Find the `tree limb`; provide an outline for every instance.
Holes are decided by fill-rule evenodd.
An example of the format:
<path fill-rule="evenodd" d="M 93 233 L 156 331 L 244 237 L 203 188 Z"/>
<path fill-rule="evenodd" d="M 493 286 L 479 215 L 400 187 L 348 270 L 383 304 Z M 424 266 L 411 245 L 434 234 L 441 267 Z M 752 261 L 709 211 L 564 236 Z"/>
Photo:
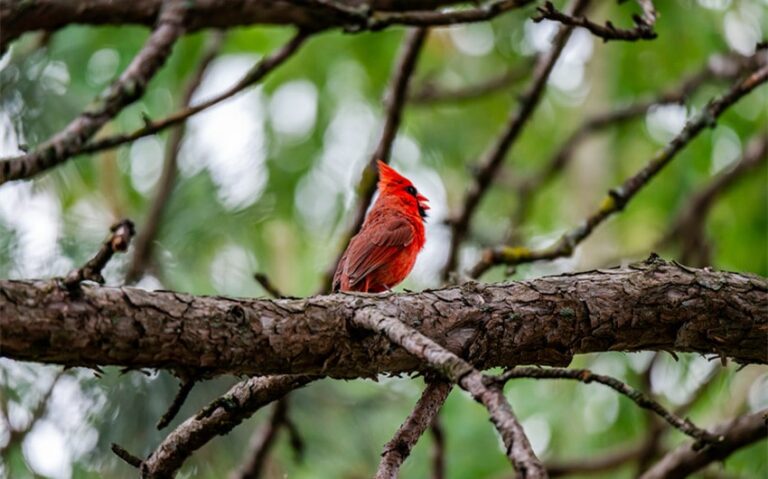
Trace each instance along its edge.
<path fill-rule="evenodd" d="M 601 202 L 599 206 L 582 224 L 563 235 L 560 239 L 548 247 L 536 251 L 523 247 L 502 246 L 486 250 L 481 259 L 472 269 L 470 273 L 471 277 L 479 277 L 492 266 L 500 264 L 515 265 L 543 260 L 550 260 L 571 255 L 578 244 L 589 236 L 596 228 L 612 215 L 622 210 L 633 197 L 641 190 L 686 146 L 707 127 L 714 127 L 719 116 L 731 106 L 754 89 L 768 80 L 768 64 L 763 61 L 763 65 L 735 84 L 723 95 L 710 101 L 704 109 L 687 123 L 681 132 L 664 148 L 655 155 L 642 169 L 618 186 L 611 189 Z M 764 55 L 761 51 L 755 55 Z"/>
<path fill-rule="evenodd" d="M 764 410 L 755 413 L 739 417 L 713 428 L 713 433 L 724 436 L 724 440 L 717 445 L 709 446 L 702 450 L 697 451 L 689 444 L 685 444 L 664 456 L 657 464 L 643 474 L 639 479 L 668 479 L 686 477 L 713 462 L 723 460 L 736 450 L 765 438 L 768 434 L 768 426 L 766 422 L 768 418 L 768 410 Z"/>
<path fill-rule="evenodd" d="M 339 294 L 301 299 L 269 300 L 194 296 L 181 293 L 83 285 L 79 297 L 72 297 L 54 281 L 0 281 L 0 353 L 8 358 L 83 367 L 118 365 L 131 368 L 191 369 L 203 375 L 230 374 L 317 374 L 351 378 L 423 370 L 422 363 L 408 354 L 391 348 L 389 341 L 348 328 L 352 318 L 362 311 L 396 316 L 455 353 L 466 351 L 464 358 L 478 368 L 527 364 L 566 366 L 574 354 L 605 351 L 667 350 L 721 355 L 743 363 L 768 363 L 768 280 L 753 275 L 692 269 L 655 258 L 628 267 L 549 277 L 506 284 L 468 284 L 411 294 Z"/>
<path fill-rule="evenodd" d="M 542 96 L 549 76 L 573 31 L 574 26 L 562 25 L 552 42 L 550 50 L 539 58 L 535 67 L 531 83 L 520 97 L 518 106 L 512 113 L 503 131 L 483 156 L 479 167 L 474 175 L 473 182 L 465 196 L 462 208 L 451 221 L 451 241 L 447 260 L 442 272 L 443 279 L 447 280 L 451 272 L 456 271 L 459 249 L 468 231 L 471 218 L 512 146 L 531 117 Z M 569 14 L 580 14 L 585 11 L 588 5 L 588 0 L 573 0 L 568 9 Z"/>
<path fill-rule="evenodd" d="M 476 369 L 472 365 L 446 349 L 431 339 L 392 316 L 376 311 L 369 314 L 364 310 L 359 310 L 352 319 L 353 323 L 382 335 L 415 357 L 427 363 L 429 367 L 471 394 L 474 399 L 486 407 L 493 423 L 505 446 L 507 456 L 517 473 L 524 479 L 547 479 L 547 474 L 543 465 L 536 456 L 524 431 L 499 385 Z"/>
<path fill-rule="evenodd" d="M 273 376 L 266 378 L 257 377 L 237 384 L 228 391 L 223 397 L 218 399 L 205 408 L 196 416 L 189 418 L 168 435 L 154 451 L 142 464 L 141 469 L 143 478 L 159 479 L 172 477 L 190 455 L 209 441 L 218 435 L 225 435 L 244 420 L 248 418 L 260 408 L 281 397 L 292 390 L 302 387 L 315 378 L 310 376 Z"/>
<path fill-rule="evenodd" d="M 452 388 L 452 384 L 444 381 L 434 381 L 428 383 L 416 405 L 404 422 L 396 432 L 394 436 L 384 447 L 375 479 L 397 479 L 400 467 L 410 454 L 412 449 L 420 438 L 435 419 Z"/>
<path fill-rule="evenodd" d="M 116 116 L 127 106 L 142 96 L 149 81 L 163 65 L 170 54 L 173 45 L 184 32 L 183 21 L 187 3 L 185 0 L 165 0 L 159 14 L 156 27 L 142 48 L 119 78 L 90 106 L 60 132 L 31 152 L 20 156 L 0 160 L 0 184 L 13 180 L 28 178 L 53 167 L 63 162 L 81 149 L 83 145 L 109 121 Z"/>
<path fill-rule="evenodd" d="M 168 140 L 162 171 L 149 211 L 145 220 L 134 243 L 134 253 L 126 275 L 126 283 L 133 283 L 141 279 L 152 261 L 155 241 L 165 209 L 176 182 L 177 170 L 177 159 L 185 132 L 185 124 L 181 124 L 172 130 Z M 224 39 L 224 32 L 216 31 L 210 37 L 197 67 L 193 74 L 187 82 L 181 103 L 183 108 L 189 107 L 194 94 L 202 82 L 206 70 L 218 54 Z"/>
<path fill-rule="evenodd" d="M 547 1 L 544 5 L 537 8 L 538 14 L 534 19 L 534 22 L 539 22 L 545 19 L 556 21 L 564 24 L 584 28 L 594 35 L 606 41 L 613 40 L 635 41 L 638 40 L 650 40 L 655 39 L 657 35 L 643 17 L 634 16 L 635 27 L 631 29 L 618 29 L 609 21 L 603 26 L 596 23 L 581 15 L 569 15 L 557 10 L 551 2 Z"/>

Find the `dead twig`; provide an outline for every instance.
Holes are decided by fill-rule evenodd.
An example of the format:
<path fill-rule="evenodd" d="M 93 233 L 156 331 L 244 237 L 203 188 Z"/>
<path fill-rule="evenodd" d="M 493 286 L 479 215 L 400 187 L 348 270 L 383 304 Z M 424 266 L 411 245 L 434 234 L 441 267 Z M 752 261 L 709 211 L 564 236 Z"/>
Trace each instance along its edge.
<path fill-rule="evenodd" d="M 131 239 L 135 233 L 134 225 L 130 220 L 125 219 L 111 226 L 110 231 L 112 232 L 95 256 L 82 267 L 69 273 L 64 279 L 63 283 L 66 288 L 70 290 L 75 290 L 81 282 L 87 280 L 96 282 L 102 285 L 105 281 L 101 273 L 116 252 L 124 252 L 128 249 Z"/>

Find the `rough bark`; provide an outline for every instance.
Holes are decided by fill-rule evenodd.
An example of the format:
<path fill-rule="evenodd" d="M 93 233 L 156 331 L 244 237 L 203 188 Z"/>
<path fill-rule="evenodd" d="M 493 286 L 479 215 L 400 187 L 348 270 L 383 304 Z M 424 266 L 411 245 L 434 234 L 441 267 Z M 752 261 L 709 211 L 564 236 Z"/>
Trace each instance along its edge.
<path fill-rule="evenodd" d="M 311 30 L 350 26 L 351 14 L 344 14 L 344 9 L 365 11 L 363 6 L 369 3 L 371 11 L 400 11 L 429 10 L 442 6 L 459 3 L 455 0 L 374 0 L 369 2 L 365 0 L 274 0 L 270 1 L 256 0 L 198 0 L 190 3 L 185 28 L 188 32 L 206 28 L 225 28 L 256 24 L 292 25 Z M 22 2 L 15 0 L 1 0 L 0 5 L 0 29 L 3 33 L 1 43 L 5 45 L 25 32 L 38 30 L 53 31 L 71 24 L 107 25 L 112 24 L 135 24 L 151 26 L 155 23 L 163 0 L 137 0 L 116 2 L 112 0 L 31 0 Z M 333 8 L 334 3 L 343 8 Z"/>
<path fill-rule="evenodd" d="M 481 368 L 522 364 L 567 365 L 574 354 L 605 351 L 671 350 L 728 356 L 742 363 L 768 363 L 768 279 L 750 275 L 688 268 L 653 258 L 626 268 L 593 271 L 504 284 L 466 284 L 450 288 L 405 294 L 340 294 L 299 299 L 261 300 L 195 296 L 172 292 L 83 285 L 77 295 L 71 295 L 55 281 L 0 281 L 0 354 L 9 358 L 75 366 L 119 365 L 132 368 L 180 368 L 208 374 L 320 374 L 338 377 L 361 377 L 423 369 L 422 363 L 399 348 L 393 348 L 387 339 L 352 326 L 355 315 L 372 314 L 395 317 Z"/>

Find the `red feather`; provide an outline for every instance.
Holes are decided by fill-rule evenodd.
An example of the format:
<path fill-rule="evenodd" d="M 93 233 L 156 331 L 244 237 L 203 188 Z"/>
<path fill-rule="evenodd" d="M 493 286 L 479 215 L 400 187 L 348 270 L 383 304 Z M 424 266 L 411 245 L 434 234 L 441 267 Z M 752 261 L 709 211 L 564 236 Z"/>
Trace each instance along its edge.
<path fill-rule="evenodd" d="M 418 252 L 423 248 L 425 241 L 424 219 L 429 208 L 426 197 L 419 194 L 411 182 L 383 162 L 379 161 L 379 197 L 371 209 L 359 233 L 353 237 L 340 261 L 334 276 L 333 287 L 334 291 L 380 292 L 388 290 L 401 282 L 410 272 L 415 262 Z"/>

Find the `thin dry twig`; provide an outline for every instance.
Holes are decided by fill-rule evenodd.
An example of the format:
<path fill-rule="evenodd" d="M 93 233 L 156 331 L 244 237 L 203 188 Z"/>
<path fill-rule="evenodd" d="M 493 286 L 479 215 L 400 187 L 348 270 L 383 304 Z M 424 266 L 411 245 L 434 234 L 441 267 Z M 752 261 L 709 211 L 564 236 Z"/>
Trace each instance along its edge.
<path fill-rule="evenodd" d="M 155 241 L 165 209 L 176 181 L 177 173 L 177 160 L 186 127 L 182 124 L 172 129 L 167 145 L 163 167 L 148 214 L 134 242 L 134 253 L 126 275 L 126 283 L 130 284 L 139 280 L 148 268 L 152 261 Z M 215 31 L 211 36 L 196 69 L 186 84 L 182 100 L 182 108 L 188 108 L 195 92 L 202 82 L 205 72 L 217 55 L 223 43 L 225 35 L 223 31 Z"/>
<path fill-rule="evenodd" d="M 602 39 L 606 42 L 610 40 L 637 41 L 635 40 L 651 40 L 657 38 L 657 35 L 653 28 L 652 24 L 647 23 L 646 17 L 633 16 L 635 27 L 631 29 L 620 29 L 615 27 L 612 22 L 608 21 L 604 26 L 596 23 L 581 15 L 568 15 L 558 10 L 551 2 L 547 1 L 541 6 L 537 8 L 538 13 L 533 22 L 539 22 L 545 19 L 556 21 L 564 24 L 584 28 L 594 35 Z"/>
<path fill-rule="evenodd" d="M 254 278 L 260 285 L 268 294 L 270 296 L 275 299 L 286 298 L 278 288 L 274 284 L 265 273 L 256 272 L 258 273 L 254 273 Z"/>
<path fill-rule="evenodd" d="M 654 105 L 681 103 L 685 101 L 707 82 L 713 80 L 734 80 L 749 69 L 759 65 L 755 62 L 756 57 L 744 57 L 739 54 L 732 53 L 724 55 L 714 55 L 709 58 L 703 68 L 685 79 L 677 86 L 661 93 L 653 98 L 632 103 L 614 110 L 597 114 L 588 119 L 566 139 L 557 151 L 540 170 L 514 184 L 516 200 L 511 217 L 511 222 L 505 244 L 512 245 L 521 242 L 519 228 L 527 220 L 535 193 L 540 190 L 568 166 L 581 143 L 594 134 L 603 130 L 637 118 L 643 115 Z"/>
<path fill-rule="evenodd" d="M 511 379 L 521 378 L 542 379 L 566 379 L 579 381 L 585 383 L 596 382 L 607 386 L 630 399 L 643 409 L 647 409 L 657 414 L 672 426 L 687 435 L 703 443 L 710 444 L 716 443 L 722 439 L 696 426 L 687 419 L 683 419 L 666 409 L 657 402 L 647 396 L 640 391 L 617 379 L 609 376 L 596 374 L 586 369 L 518 367 L 502 373 L 497 379 L 502 385 Z"/>
<path fill-rule="evenodd" d="M 159 430 L 163 429 L 169 425 L 171 421 L 175 418 L 197 381 L 196 379 L 188 379 L 182 381 L 178 391 L 167 411 L 162 416 L 157 422 L 156 427 Z"/>
<path fill-rule="evenodd" d="M 400 468 L 419 439 L 433 422 L 452 389 L 452 384 L 445 381 L 435 381 L 427 384 L 420 398 L 409 415 L 390 441 L 385 444 L 375 478 L 376 479 L 397 479 Z"/>
<path fill-rule="evenodd" d="M 480 261 L 471 269 L 470 276 L 477 278 L 491 267 L 498 264 L 515 265 L 537 261 L 554 259 L 571 255 L 576 247 L 610 216 L 622 210 L 633 197 L 641 190 L 686 146 L 706 128 L 714 127 L 719 116 L 732 105 L 768 79 L 768 65 L 764 65 L 754 71 L 745 78 L 735 84 L 723 95 L 710 101 L 702 111 L 686 123 L 682 131 L 664 148 L 655 155 L 644 168 L 618 186 L 611 189 L 601 202 L 598 208 L 579 226 L 566 233 L 557 241 L 548 247 L 540 250 L 533 250 L 523 247 L 513 247 L 505 246 L 489 249 L 484 252 Z"/>
<path fill-rule="evenodd" d="M 0 160 L 0 184 L 13 180 L 28 178 L 62 163 L 82 150 L 83 145 L 109 121 L 116 116 L 127 106 L 142 96 L 148 83 L 166 61 L 176 40 L 184 33 L 183 22 L 188 3 L 184 0 L 168 0 L 163 3 L 163 7 L 159 15 L 157 25 L 142 48 L 119 78 L 90 106 L 60 132 L 31 152 L 20 156 Z"/>
<path fill-rule="evenodd" d="M 518 106 L 512 113 L 502 133 L 484 155 L 473 177 L 473 182 L 464 198 L 462 209 L 451 221 L 451 241 L 447 260 L 442 271 L 442 276 L 445 281 L 457 267 L 459 249 L 467 234 L 471 218 L 512 146 L 530 119 L 542 96 L 549 76 L 575 27 L 563 24 L 554 38 L 550 50 L 538 59 L 531 83 L 520 97 Z M 588 6 L 588 0 L 574 0 L 568 8 L 570 14 L 581 14 Z"/>
<path fill-rule="evenodd" d="M 340 244 L 339 253 L 324 275 L 321 292 L 330 292 L 334 273 L 343 254 L 352 237 L 358 232 L 364 221 L 366 213 L 374 196 L 378 174 L 376 162 L 380 160 L 389 163 L 392 146 L 401 122 L 402 113 L 408 94 L 409 83 L 417 64 L 420 53 L 428 35 L 428 29 L 422 28 L 416 28 L 408 31 L 404 37 L 400 51 L 394 64 L 384 99 L 386 117 L 378 145 L 363 173 L 358 189 L 359 196 L 358 205 L 352 225 L 343 236 Z"/>
<path fill-rule="evenodd" d="M 521 426 L 498 384 L 484 375 L 467 362 L 424 335 L 397 319 L 378 312 L 365 311 L 354 315 L 353 322 L 358 326 L 384 335 L 392 342 L 423 361 L 430 367 L 447 379 L 455 383 L 472 395 L 474 399 L 482 404 L 488 409 L 492 422 L 500 435 L 505 446 L 507 456 L 517 472 L 523 477 L 530 479 L 547 477 L 546 470 L 535 454 Z"/>
<path fill-rule="evenodd" d="M 445 435 L 440 418 L 439 412 L 435 416 L 430 427 L 430 431 L 433 438 L 433 446 L 431 454 L 432 470 L 432 479 L 444 479 L 446 475 L 445 470 L 446 463 L 445 456 Z"/>
<path fill-rule="evenodd" d="M 115 443 L 111 443 L 111 448 L 112 452 L 125 462 L 130 465 L 138 469 L 142 468 L 143 461 L 138 457 L 134 455 L 121 446 Z"/>
<path fill-rule="evenodd" d="M 754 413 L 736 418 L 713 428 L 712 434 L 723 436 L 723 440 L 717 444 L 698 450 L 690 444 L 685 444 L 670 452 L 666 455 L 650 469 L 640 476 L 640 479 L 667 479 L 685 477 L 716 461 L 721 461 L 737 450 L 747 445 L 751 444 L 768 436 L 768 426 L 765 422 L 768 418 L 768 408 Z"/>
<path fill-rule="evenodd" d="M 255 65 L 234 85 L 215 96 L 196 105 L 182 109 L 160 120 L 148 120 L 144 127 L 127 134 L 120 134 L 103 138 L 82 146 L 73 154 L 91 153 L 111 148 L 134 141 L 140 138 L 155 134 L 169 127 L 177 125 L 183 122 L 193 115 L 213 106 L 237 94 L 246 88 L 260 81 L 267 75 L 281 65 L 295 54 L 310 34 L 300 30 L 295 36 L 273 54 L 264 57 Z"/>
<path fill-rule="evenodd" d="M 95 256 L 82 267 L 71 272 L 64 278 L 63 283 L 66 288 L 72 290 L 76 289 L 81 282 L 87 280 L 96 282 L 102 285 L 105 281 L 101 273 L 109 261 L 116 252 L 125 252 L 128 248 L 135 231 L 133 223 L 129 219 L 125 219 L 113 225 L 110 229 L 111 233 Z"/>
<path fill-rule="evenodd" d="M 676 240 L 680 242 L 682 249 L 680 256 L 681 262 L 695 266 L 703 266 L 709 263 L 710 250 L 705 229 L 707 217 L 716 200 L 726 192 L 741 179 L 768 161 L 768 135 L 763 134 L 752 138 L 747 145 L 741 159 L 733 166 L 720 173 L 709 183 L 693 194 L 675 218 L 667 232 L 659 243 L 659 246 L 670 244 Z"/>
<path fill-rule="evenodd" d="M 249 445 L 246 459 L 237 470 L 230 474 L 230 479 L 255 479 L 260 478 L 269 452 L 277 439 L 277 435 L 288 419 L 287 414 L 288 404 L 286 396 L 276 401 L 269 419 L 263 426 L 257 429 L 253 435 Z"/>
<path fill-rule="evenodd" d="M 235 385 L 223 396 L 202 409 L 197 415 L 186 420 L 167 436 L 148 458 L 142 463 L 142 476 L 146 478 L 160 478 L 171 477 L 191 454 L 215 437 L 227 433 L 262 407 L 317 378 L 316 376 L 303 376 L 281 375 L 277 376 L 251 378 Z"/>
<path fill-rule="evenodd" d="M 361 6 L 349 6 L 333 0 L 307 0 L 311 3 L 332 9 L 341 14 L 345 17 L 345 30 L 349 32 L 372 31 L 380 30 L 392 25 L 403 25 L 423 27 L 438 26 L 446 26 L 463 23 L 470 23 L 487 21 L 509 11 L 523 7 L 529 4 L 534 0 L 492 0 L 471 8 L 443 10 L 417 10 L 402 12 L 372 10 L 366 3 Z"/>
<path fill-rule="evenodd" d="M 423 83 L 409 96 L 408 101 L 414 106 L 429 106 L 440 103 L 456 103 L 480 98 L 506 89 L 527 77 L 531 69 L 527 68 L 511 69 L 476 84 L 455 88 L 443 88 L 429 81 Z"/>

